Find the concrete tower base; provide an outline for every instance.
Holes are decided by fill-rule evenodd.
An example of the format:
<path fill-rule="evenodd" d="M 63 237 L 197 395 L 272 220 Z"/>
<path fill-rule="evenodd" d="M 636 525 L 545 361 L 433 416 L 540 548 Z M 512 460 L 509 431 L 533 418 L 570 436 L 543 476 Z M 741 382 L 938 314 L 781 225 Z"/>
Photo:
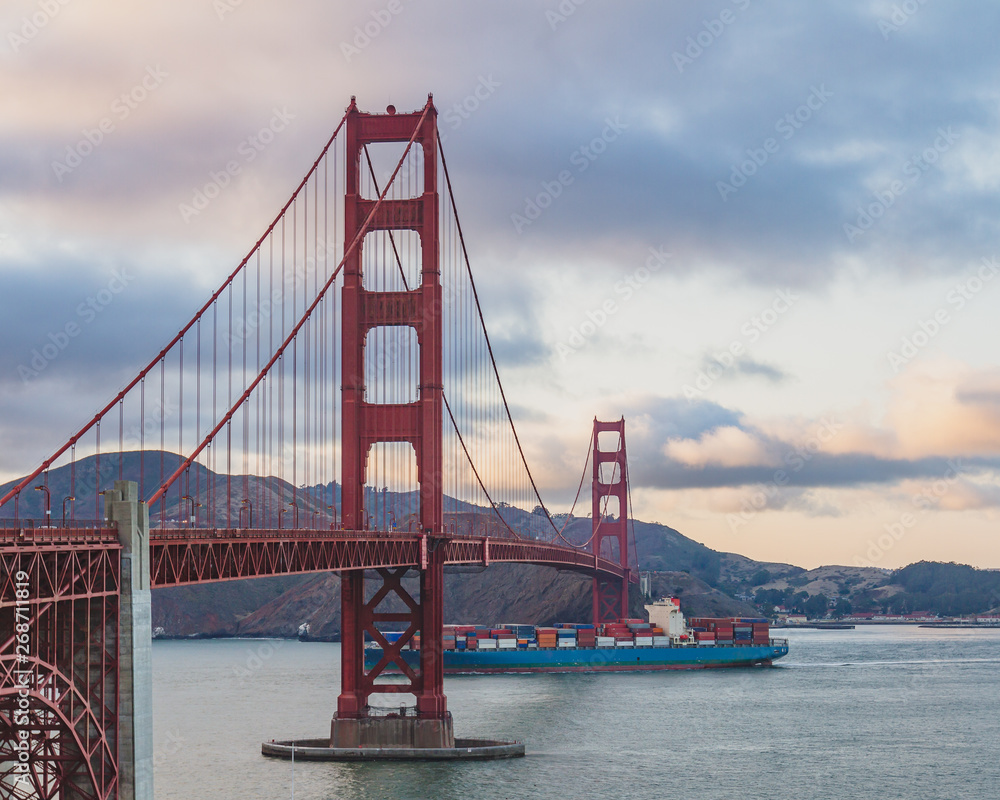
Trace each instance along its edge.
<path fill-rule="evenodd" d="M 330 747 L 327 739 L 304 739 L 298 740 L 264 742 L 261 749 L 262 755 L 289 760 L 314 761 L 413 761 L 491 760 L 523 757 L 525 752 L 524 743 L 474 739 L 456 739 L 454 747 L 444 748 L 425 747 L 421 748 L 406 747 L 392 748 L 362 747 Z"/>
<path fill-rule="evenodd" d="M 455 744 L 452 715 L 448 712 L 443 720 L 406 716 L 386 716 L 355 718 L 339 718 L 335 713 L 331 725 L 330 748 L 453 748 Z"/>

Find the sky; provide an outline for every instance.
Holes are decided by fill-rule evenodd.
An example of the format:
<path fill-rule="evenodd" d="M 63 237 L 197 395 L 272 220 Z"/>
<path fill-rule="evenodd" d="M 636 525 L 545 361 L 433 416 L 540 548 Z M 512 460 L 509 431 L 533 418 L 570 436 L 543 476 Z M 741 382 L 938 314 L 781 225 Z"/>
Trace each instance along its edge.
<path fill-rule="evenodd" d="M 1000 183 L 1000 7 L 988 2 L 731 0 L 693 3 L 617 3 L 586 0 L 465 4 L 411 1 L 270 3 L 248 0 L 7 0 L 0 16 L 0 481 L 27 473 L 158 351 L 247 252 L 304 173 L 355 95 L 362 110 L 419 109 L 432 91 L 485 313 L 530 463 L 553 510 L 565 509 L 575 490 L 592 420 L 625 417 L 635 517 L 665 523 L 712 548 L 809 567 L 831 563 L 892 568 L 926 558 L 1000 568 L 1000 371 L 996 343 L 1000 280 L 997 213 Z M 206 210 L 188 218 L 177 211 L 251 136 L 278 117 L 282 130 Z M 82 331 L 34 378 L 20 369 L 90 297 L 114 297 L 82 318 Z"/>

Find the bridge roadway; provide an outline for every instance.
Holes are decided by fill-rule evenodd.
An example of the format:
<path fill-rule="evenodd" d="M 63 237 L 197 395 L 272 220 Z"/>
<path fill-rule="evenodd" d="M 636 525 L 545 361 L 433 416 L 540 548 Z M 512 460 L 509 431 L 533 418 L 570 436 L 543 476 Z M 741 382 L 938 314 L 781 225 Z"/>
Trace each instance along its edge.
<path fill-rule="evenodd" d="M 420 567 L 426 565 L 428 548 L 446 547 L 446 565 L 488 565 L 494 563 L 531 563 L 621 579 L 626 575 L 622 565 L 580 549 L 533 540 L 483 536 L 454 535 L 438 538 L 407 532 L 288 529 L 176 529 L 158 528 L 150 530 L 150 575 L 153 588 L 280 575 L 372 568 Z M 119 548 L 116 529 L 31 528 L 4 532 L 0 546 L 13 544 L 51 552 L 69 547 L 98 550 Z"/>

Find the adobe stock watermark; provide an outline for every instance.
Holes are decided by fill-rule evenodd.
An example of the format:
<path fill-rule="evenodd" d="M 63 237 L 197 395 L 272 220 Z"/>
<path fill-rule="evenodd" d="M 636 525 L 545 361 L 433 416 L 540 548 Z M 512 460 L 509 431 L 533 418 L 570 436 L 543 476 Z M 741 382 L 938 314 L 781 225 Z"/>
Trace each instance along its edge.
<path fill-rule="evenodd" d="M 878 21 L 878 28 L 885 41 L 889 40 L 891 34 L 897 32 L 908 23 L 913 16 L 927 4 L 928 0 L 903 0 L 903 2 L 893 5 L 891 12 L 888 17 L 880 17 Z"/>
<path fill-rule="evenodd" d="M 631 125 L 621 121 L 619 115 L 613 119 L 605 118 L 605 126 L 599 135 L 575 149 L 570 155 L 568 160 L 571 166 L 575 167 L 575 173 L 568 169 L 561 170 L 552 180 L 541 182 L 541 191 L 533 197 L 525 197 L 523 213 L 511 213 L 511 220 L 515 230 L 519 234 L 532 225 L 575 180 L 576 176 L 583 173 L 607 151 L 609 145 L 616 141 Z"/>
<path fill-rule="evenodd" d="M 286 130 L 290 122 L 296 119 L 296 115 L 284 107 L 280 109 L 275 107 L 268 123 L 239 143 L 234 153 L 239 157 L 228 161 L 222 170 L 209 171 L 207 182 L 201 187 L 193 190 L 190 202 L 180 203 L 178 207 L 182 220 L 186 223 L 203 212 L 242 171 L 244 166 L 253 162 L 275 139 L 278 134 Z"/>
<path fill-rule="evenodd" d="M 483 103 L 487 102 L 502 85 L 499 81 L 494 80 L 492 74 L 485 77 L 481 75 L 475 88 L 461 100 L 446 108 L 442 115 L 442 120 L 449 125 L 450 130 L 454 131 L 461 127 L 463 123 L 479 110 Z M 447 140 L 447 134 L 440 134 L 439 138 L 443 142 Z"/>
<path fill-rule="evenodd" d="M 36 676 L 33 668 L 28 666 L 31 662 L 31 629 L 35 622 L 33 618 L 29 573 L 22 569 L 12 574 L 15 600 L 13 637 L 14 655 L 17 666 L 13 667 L 10 675 L 17 688 L 17 699 L 12 701 L 13 741 L 9 743 L 13 750 L 8 768 L 12 774 L 12 783 L 30 792 L 32 787 L 30 761 L 33 721 L 30 714 L 30 693 L 35 688 Z"/>
<path fill-rule="evenodd" d="M 873 567 L 911 530 L 916 527 L 928 512 L 938 507 L 941 500 L 961 478 L 966 471 L 960 459 L 946 461 L 947 469 L 943 476 L 923 488 L 910 498 L 914 510 L 901 513 L 897 521 L 883 525 L 885 532 L 876 539 L 869 539 L 866 557 L 855 556 L 855 567 Z"/>
<path fill-rule="evenodd" d="M 587 2 L 587 0 L 561 0 L 555 9 L 547 9 L 545 15 L 546 19 L 550 26 L 551 30 L 555 31 L 559 25 L 565 22 L 578 11 L 577 10 Z"/>
<path fill-rule="evenodd" d="M 613 288 L 615 295 L 620 299 L 608 298 L 595 309 L 587 309 L 586 320 L 579 324 L 570 328 L 567 340 L 556 345 L 556 351 L 563 361 L 583 348 L 592 337 L 650 280 L 653 274 L 661 269 L 672 255 L 662 247 L 656 248 L 650 246 L 645 263 L 630 274 L 615 283 Z"/>
<path fill-rule="evenodd" d="M 736 15 L 731 9 L 727 8 L 721 11 L 717 17 L 702 20 L 702 28 L 696 33 L 687 37 L 683 53 L 675 50 L 671 56 L 680 74 L 704 54 L 729 28 L 737 19 Z M 732 5 L 740 12 L 746 11 L 751 4 L 751 0 L 732 0 Z"/>
<path fill-rule="evenodd" d="M 244 5 L 245 0 L 213 0 L 213 7 L 220 21 L 224 21 L 226 17 Z"/>
<path fill-rule="evenodd" d="M 726 348 L 714 354 L 708 367 L 698 372 L 693 383 L 683 385 L 684 396 L 691 402 L 701 398 L 727 371 L 735 367 L 737 360 L 747 353 L 749 346 L 756 343 L 767 331 L 771 330 L 800 298 L 789 288 L 777 290 L 771 303 L 744 323 L 739 329 L 741 337 L 733 339 Z"/>
<path fill-rule="evenodd" d="M 76 306 L 76 318 L 67 321 L 62 327 L 48 333 L 45 342 L 32 350 L 28 362 L 20 364 L 17 369 L 18 374 L 24 384 L 37 377 L 70 346 L 72 342 L 109 307 L 116 297 L 135 279 L 126 269 L 113 271 L 111 278 L 103 288 Z"/>
<path fill-rule="evenodd" d="M 923 177 L 954 144 L 961 137 L 948 126 L 936 130 L 937 135 L 930 145 L 904 162 L 901 172 L 903 177 L 892 180 L 886 187 L 872 192 L 872 202 L 856 207 L 857 216 L 853 224 L 849 222 L 843 223 L 843 230 L 848 242 L 852 243 L 873 227 L 899 199 Z"/>
<path fill-rule="evenodd" d="M 974 274 L 956 284 L 945 296 L 946 306 L 939 307 L 926 319 L 921 319 L 914 331 L 902 337 L 898 350 L 890 349 L 886 355 L 890 367 L 897 373 L 916 358 L 938 335 L 954 319 L 948 307 L 953 307 L 953 314 L 959 312 L 985 288 L 987 284 L 995 278 L 1000 269 L 995 257 L 988 259 L 984 257 L 980 266 Z"/>
<path fill-rule="evenodd" d="M 81 129 L 82 138 L 72 145 L 67 146 L 65 156 L 61 161 L 52 161 L 51 166 L 56 177 L 60 183 L 78 167 L 104 143 L 109 135 L 117 130 L 117 125 L 127 120 L 138 107 L 169 78 L 169 74 L 158 65 L 148 67 L 143 78 L 127 91 L 123 93 L 111 103 L 110 114 L 103 117 L 91 128 Z"/>
<path fill-rule="evenodd" d="M 262 642 L 255 649 L 247 648 L 245 658 L 242 664 L 234 664 L 232 670 L 239 686 L 244 687 L 248 679 L 252 678 L 254 674 L 263 669 L 266 664 L 285 643 L 284 640 L 278 639 L 273 642 L 269 641 Z"/>
<path fill-rule="evenodd" d="M 337 259 L 339 245 L 336 241 L 329 239 L 322 243 L 317 243 L 316 251 L 310 254 L 290 272 L 286 273 L 283 280 L 270 294 L 251 304 L 242 318 L 236 320 L 230 328 L 222 332 L 222 337 L 227 347 L 234 349 L 244 345 L 249 338 L 259 331 L 283 306 L 289 293 L 295 290 L 302 290 L 306 288 L 309 277 L 315 274 L 320 264 L 328 264 L 330 258 Z"/>
<path fill-rule="evenodd" d="M 795 448 L 785 453 L 782 459 L 784 467 L 776 469 L 771 479 L 762 484 L 740 501 L 741 512 L 727 514 L 726 519 L 732 533 L 736 533 L 742 527 L 756 517 L 758 513 L 767 508 L 769 502 L 779 495 L 782 489 L 789 485 L 792 474 L 798 473 L 808 464 L 824 445 L 833 440 L 845 428 L 845 423 L 835 418 L 828 419 L 824 418 L 809 437 Z"/>
<path fill-rule="evenodd" d="M 154 776 L 160 768 L 170 761 L 171 757 L 175 755 L 181 751 L 186 740 L 180 732 L 174 729 L 167 732 L 165 742 L 158 744 L 154 750 L 152 762 Z"/>
<path fill-rule="evenodd" d="M 13 53 L 17 54 L 40 34 L 72 0 L 40 0 L 37 10 L 30 15 L 23 16 L 19 28 L 8 32 L 7 39 Z"/>
<path fill-rule="evenodd" d="M 163 402 L 156 401 L 139 422 L 129 427 L 124 433 L 123 440 L 124 450 L 143 450 L 145 444 L 154 441 L 157 434 L 162 428 L 162 424 L 177 414 L 180 408 L 170 397 L 165 397 Z"/>
<path fill-rule="evenodd" d="M 345 59 L 348 63 L 370 45 L 392 22 L 405 9 L 402 0 L 390 0 L 382 8 L 370 10 L 368 19 L 363 23 L 354 27 L 352 41 L 341 41 L 340 49 Z"/>
<path fill-rule="evenodd" d="M 775 132 L 782 138 L 768 137 L 762 142 L 760 147 L 746 149 L 747 158 L 738 164 L 731 165 L 731 172 L 728 181 L 717 181 L 716 186 L 723 201 L 727 201 L 729 194 L 734 194 L 778 153 L 783 143 L 793 138 L 833 96 L 833 92 L 827 89 L 824 84 L 810 87 L 810 92 L 801 105 L 778 119 L 774 126 Z"/>

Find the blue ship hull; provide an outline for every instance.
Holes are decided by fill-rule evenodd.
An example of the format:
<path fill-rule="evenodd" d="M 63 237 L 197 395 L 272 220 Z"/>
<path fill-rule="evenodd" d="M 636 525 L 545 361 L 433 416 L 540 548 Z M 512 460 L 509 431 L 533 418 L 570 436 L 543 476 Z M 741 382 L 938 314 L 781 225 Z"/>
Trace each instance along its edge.
<path fill-rule="evenodd" d="M 786 640 L 773 640 L 769 645 L 583 648 L 480 650 L 445 650 L 444 655 L 444 674 L 639 671 L 712 668 L 767 665 L 789 653 Z M 366 669 L 375 666 L 384 654 L 380 648 L 368 648 L 365 652 Z M 420 651 L 404 649 L 401 654 L 409 666 L 418 668 Z M 387 672 L 398 671 L 391 665 Z"/>

